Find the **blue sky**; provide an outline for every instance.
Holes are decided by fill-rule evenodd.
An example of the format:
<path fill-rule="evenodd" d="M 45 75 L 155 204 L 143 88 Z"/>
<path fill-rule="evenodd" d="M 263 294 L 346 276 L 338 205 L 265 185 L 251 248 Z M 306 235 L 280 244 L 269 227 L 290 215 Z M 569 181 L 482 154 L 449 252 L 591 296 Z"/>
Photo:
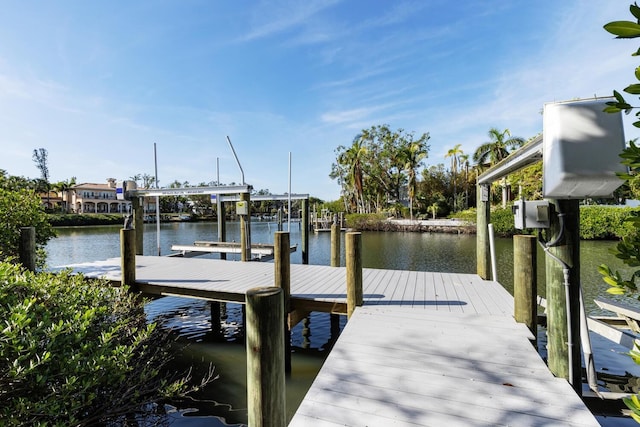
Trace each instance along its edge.
<path fill-rule="evenodd" d="M 469 155 L 485 140 L 490 127 L 509 128 L 513 135 L 529 138 L 542 131 L 541 111 L 545 102 L 605 96 L 630 84 L 638 61 L 630 56 L 640 43 L 632 40 L 616 40 L 601 28 L 606 22 L 628 18 L 629 1 L 594 0 L 482 1 L 389 1 L 375 0 L 237 1 L 191 0 L 90 2 L 70 0 L 47 2 L 3 2 L 0 24 L 0 168 L 13 175 L 40 176 L 31 156 L 35 148 L 47 148 L 52 182 L 76 176 L 79 182 L 105 182 L 106 178 L 125 179 L 138 173 L 154 174 L 153 143 L 157 144 L 160 185 L 167 185 L 175 180 L 194 184 L 216 180 L 216 158 L 220 159 L 221 182 L 240 182 L 240 174 L 225 139 L 229 134 L 243 167 L 247 184 L 279 194 L 288 191 L 288 153 L 292 153 L 292 191 L 331 200 L 339 198 L 339 185 L 328 177 L 338 145 L 349 145 L 359 130 L 380 124 L 431 135 L 428 164 L 448 163 L 444 153 L 458 143 Z M 626 124 L 627 139 L 639 136 Z"/>

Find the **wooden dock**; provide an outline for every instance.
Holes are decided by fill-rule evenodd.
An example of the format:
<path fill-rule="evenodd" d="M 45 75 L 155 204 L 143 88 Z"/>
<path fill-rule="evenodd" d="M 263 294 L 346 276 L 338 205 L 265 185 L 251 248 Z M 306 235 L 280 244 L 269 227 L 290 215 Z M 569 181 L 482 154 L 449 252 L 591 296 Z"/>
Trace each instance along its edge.
<path fill-rule="evenodd" d="M 531 426 L 555 425 L 595 426 L 599 424 L 567 382 L 552 375 L 529 340 L 532 336 L 526 327 L 513 321 L 513 299 L 499 283 L 480 279 L 478 275 L 370 269 L 363 269 L 364 306 L 358 308 L 350 319 L 292 420 L 289 426 L 494 426 L 498 425 Z M 142 292 L 159 295 L 177 295 L 243 303 L 246 291 L 252 287 L 274 286 L 274 264 L 233 262 L 207 259 L 136 256 L 136 283 Z M 345 268 L 294 264 L 290 267 L 292 306 L 298 310 L 346 313 Z M 74 270 L 93 277 L 101 276 L 117 282 L 120 278 L 120 258 L 105 261 L 72 265 Z"/>

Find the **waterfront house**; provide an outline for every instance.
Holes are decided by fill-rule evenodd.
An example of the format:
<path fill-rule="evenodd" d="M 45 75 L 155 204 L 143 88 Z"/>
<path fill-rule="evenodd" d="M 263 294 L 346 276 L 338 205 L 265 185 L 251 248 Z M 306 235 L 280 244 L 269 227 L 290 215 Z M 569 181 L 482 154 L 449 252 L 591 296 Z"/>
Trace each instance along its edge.
<path fill-rule="evenodd" d="M 131 203 L 130 201 L 116 199 L 116 179 L 109 178 L 105 184 L 90 183 L 84 183 L 73 185 L 70 190 L 71 194 L 71 208 L 74 213 L 125 213 L 129 210 Z"/>

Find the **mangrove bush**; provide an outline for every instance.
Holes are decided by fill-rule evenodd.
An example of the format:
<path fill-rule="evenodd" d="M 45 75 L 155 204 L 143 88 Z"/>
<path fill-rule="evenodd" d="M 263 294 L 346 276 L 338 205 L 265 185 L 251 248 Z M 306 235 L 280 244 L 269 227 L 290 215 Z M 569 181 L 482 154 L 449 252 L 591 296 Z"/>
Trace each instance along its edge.
<path fill-rule="evenodd" d="M 101 281 L 86 280 L 80 275 L 29 272 L 19 266 L 6 262 L 0 264 L 0 411 L 0 424 L 6 426 L 51 426 L 126 425 L 132 414 L 144 415 L 160 398 L 187 393 L 187 376 L 183 373 L 167 374 L 162 368 L 171 359 L 169 334 L 155 324 L 148 324 L 140 301 L 125 288 L 112 287 Z"/>

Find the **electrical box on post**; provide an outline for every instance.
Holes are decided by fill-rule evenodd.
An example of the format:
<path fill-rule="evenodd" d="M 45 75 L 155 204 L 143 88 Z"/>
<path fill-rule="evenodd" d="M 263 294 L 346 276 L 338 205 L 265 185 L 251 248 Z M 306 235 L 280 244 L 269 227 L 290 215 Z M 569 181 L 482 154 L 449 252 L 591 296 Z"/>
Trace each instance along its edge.
<path fill-rule="evenodd" d="M 624 183 L 615 173 L 627 171 L 620 161 L 619 155 L 625 147 L 622 118 L 621 113 L 605 113 L 606 102 L 612 99 L 602 99 L 545 104 L 543 120 L 543 194 L 545 198 L 566 199 L 579 199 L 595 197 L 611 197 L 614 190 Z"/>
<path fill-rule="evenodd" d="M 539 201 L 533 201 L 517 200 L 513 206 L 513 210 L 516 229 L 535 228 L 549 228 L 549 202 L 545 200 Z"/>
<path fill-rule="evenodd" d="M 129 191 L 136 190 L 137 186 L 136 182 L 131 180 L 127 180 L 123 181 L 118 181 L 116 184 L 116 200 L 131 200 L 131 197 L 126 193 Z"/>
<path fill-rule="evenodd" d="M 239 215 L 248 215 L 249 213 L 248 201 L 239 201 L 237 202 L 236 203 L 236 214 Z"/>

